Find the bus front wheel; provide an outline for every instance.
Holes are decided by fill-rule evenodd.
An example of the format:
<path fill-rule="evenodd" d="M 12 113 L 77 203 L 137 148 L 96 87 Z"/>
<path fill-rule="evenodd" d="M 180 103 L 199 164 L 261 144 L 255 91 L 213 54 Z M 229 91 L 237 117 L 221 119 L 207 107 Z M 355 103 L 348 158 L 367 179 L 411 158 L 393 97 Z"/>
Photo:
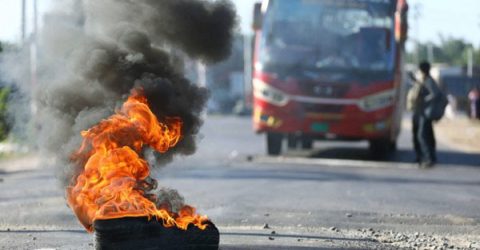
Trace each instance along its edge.
<path fill-rule="evenodd" d="M 369 143 L 369 148 L 371 153 L 374 157 L 378 157 L 380 158 L 388 156 L 396 151 L 397 147 L 396 141 L 392 141 L 388 139 L 379 139 L 375 140 L 370 140 Z"/>
<path fill-rule="evenodd" d="M 309 150 L 313 148 L 313 139 L 310 137 L 306 135 L 305 134 L 302 138 L 302 149 Z"/>
<path fill-rule="evenodd" d="M 267 146 L 267 151 L 268 155 L 280 155 L 282 147 L 283 135 L 280 133 L 269 132 L 266 134 Z"/>
<path fill-rule="evenodd" d="M 288 149 L 292 150 L 296 150 L 298 145 L 299 139 L 300 138 L 296 135 L 294 134 L 288 134 L 287 139 L 287 145 Z"/>

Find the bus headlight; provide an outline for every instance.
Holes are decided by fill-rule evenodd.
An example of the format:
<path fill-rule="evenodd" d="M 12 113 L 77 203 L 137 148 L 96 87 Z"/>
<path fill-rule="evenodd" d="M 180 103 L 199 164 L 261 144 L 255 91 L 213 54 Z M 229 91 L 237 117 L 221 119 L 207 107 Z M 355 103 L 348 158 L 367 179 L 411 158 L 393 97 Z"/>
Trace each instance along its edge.
<path fill-rule="evenodd" d="M 372 95 L 368 96 L 359 101 L 358 106 L 363 110 L 369 112 L 385 108 L 393 104 L 395 97 L 395 91 L 393 90 L 388 90 Z"/>
<path fill-rule="evenodd" d="M 277 89 L 262 81 L 258 79 L 253 79 L 253 84 L 254 94 L 255 98 L 258 98 L 263 100 L 274 105 L 280 106 L 284 106 L 289 102 L 289 98 L 288 95 Z"/>

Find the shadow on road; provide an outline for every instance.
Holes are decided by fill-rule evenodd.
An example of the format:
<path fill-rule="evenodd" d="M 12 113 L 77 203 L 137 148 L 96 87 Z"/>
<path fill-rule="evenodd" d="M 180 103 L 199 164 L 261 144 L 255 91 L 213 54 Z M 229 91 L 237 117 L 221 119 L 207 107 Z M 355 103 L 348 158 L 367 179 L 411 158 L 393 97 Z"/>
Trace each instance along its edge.
<path fill-rule="evenodd" d="M 49 229 L 43 230 L 31 230 L 25 229 L 27 230 L 0 230 L 0 234 L 3 233 L 21 233 L 26 234 L 39 233 L 37 234 L 46 233 L 69 233 L 84 234 L 88 234 L 86 230 L 76 230 L 68 229 L 50 230 Z"/>
<path fill-rule="evenodd" d="M 375 241 L 365 238 L 342 238 L 338 237 L 316 236 L 296 234 L 275 234 L 275 235 L 263 233 L 247 233 L 229 232 L 227 233 L 221 233 L 221 236 L 241 237 L 245 237 L 249 238 L 254 237 L 264 238 L 268 238 L 272 237 L 271 240 L 282 238 L 287 238 L 296 239 L 300 242 L 302 240 L 318 240 L 330 242 L 341 241 L 346 242 L 350 242 L 354 244 L 358 244 L 362 242 L 367 242 L 374 243 Z M 246 249 L 283 249 L 296 250 L 317 249 L 324 250 L 333 248 L 319 247 L 295 246 L 261 246 L 261 248 L 252 246 L 253 247 L 243 246 L 240 247 L 236 246 L 222 246 L 219 248 L 223 250 Z M 353 250 L 360 249 L 365 249 L 363 248 L 350 247 L 341 249 L 349 249 Z"/>
<path fill-rule="evenodd" d="M 331 240 L 340 241 L 351 241 L 370 242 L 375 242 L 370 239 L 348 238 L 329 237 L 323 236 L 312 236 L 308 235 L 290 234 L 275 234 L 275 235 L 264 233 L 240 233 L 231 232 L 227 233 L 221 233 L 221 235 L 236 236 L 260 237 L 264 237 L 285 238 L 306 239 Z"/>
<path fill-rule="evenodd" d="M 227 233 L 221 233 L 221 238 L 225 237 L 244 238 L 250 238 L 254 237 L 259 238 L 263 238 L 274 237 L 275 239 L 284 238 L 288 238 L 302 240 L 320 240 L 333 243 L 338 242 L 349 242 L 353 244 L 370 243 L 376 242 L 369 239 L 343 238 L 339 237 L 314 236 L 295 234 L 277 234 L 275 235 L 259 233 L 245 233 L 229 232 Z M 89 234 L 84 230 L 60 229 L 62 230 L 0 230 L 0 236 L 7 237 L 15 237 L 19 235 L 26 234 L 30 235 L 34 234 L 40 237 L 44 234 L 53 234 L 66 233 L 70 235 L 81 235 L 88 236 L 87 240 L 91 240 Z M 220 244 L 220 249 L 225 250 L 231 250 L 262 249 L 277 249 L 300 250 L 318 249 L 321 250 L 333 249 L 331 248 L 318 247 L 298 246 L 282 246 L 274 245 L 270 246 L 266 245 L 258 246 L 253 245 L 251 246 L 241 244 L 239 245 L 224 245 Z M 364 249 L 366 248 L 349 247 L 344 249 L 356 250 L 359 249 Z M 243 242 L 249 242 L 247 239 Z"/>
<path fill-rule="evenodd" d="M 387 157 L 380 157 L 373 155 L 368 149 L 358 148 L 343 147 L 339 148 L 332 148 L 312 151 L 309 157 L 313 158 L 338 159 L 349 160 L 376 161 L 383 162 L 412 163 L 413 163 L 415 159 L 414 151 L 402 149 L 398 150 L 393 154 Z M 437 151 L 438 159 L 438 163 L 441 165 L 456 165 L 476 167 L 480 167 L 480 154 L 472 154 L 460 152 L 446 151 Z"/>
<path fill-rule="evenodd" d="M 275 170 L 269 169 L 258 169 L 246 171 L 242 169 L 227 169 L 223 171 L 203 169 L 201 170 L 192 170 L 178 171 L 174 174 L 169 175 L 169 178 L 186 179 L 195 179 L 214 180 L 223 179 L 240 180 L 244 179 L 251 180 L 259 179 L 263 180 L 268 179 L 272 179 L 289 181 L 293 180 L 300 181 L 319 181 L 326 182 L 330 181 L 337 182 L 359 182 L 382 183 L 406 185 L 414 183 L 417 184 L 432 185 L 475 186 L 480 186 L 480 180 L 456 180 L 441 178 L 419 177 L 413 178 L 409 177 L 391 176 L 385 175 L 373 176 L 367 173 L 353 173 L 334 170 L 336 169 L 319 169 L 311 170 L 303 169 L 287 170 L 274 167 Z"/>
<path fill-rule="evenodd" d="M 318 250 L 316 249 L 323 250 L 328 250 L 332 248 L 327 248 L 309 247 L 305 247 L 285 246 L 261 246 L 261 249 L 264 250 L 275 250 L 279 249 L 294 250 L 304 250 L 313 249 Z M 259 247 L 253 246 L 250 247 L 246 246 L 220 246 L 220 250 L 250 250 L 250 249 L 254 250 L 259 249 Z"/>

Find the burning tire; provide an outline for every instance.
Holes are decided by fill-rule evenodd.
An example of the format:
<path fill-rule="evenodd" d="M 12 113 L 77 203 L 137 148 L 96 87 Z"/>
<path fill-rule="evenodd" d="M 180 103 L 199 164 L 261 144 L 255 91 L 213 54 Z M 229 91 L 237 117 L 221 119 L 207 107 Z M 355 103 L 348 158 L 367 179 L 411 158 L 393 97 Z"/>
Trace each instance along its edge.
<path fill-rule="evenodd" d="M 145 216 L 139 218 L 127 218 L 107 220 L 98 220 L 94 222 L 96 246 L 96 250 L 126 250 L 135 249 L 164 250 L 218 250 L 219 246 L 219 232 L 213 223 L 209 222 L 206 229 L 202 230 L 191 224 L 186 231 L 175 227 L 165 227 L 162 222 L 155 219 L 148 220 Z"/>

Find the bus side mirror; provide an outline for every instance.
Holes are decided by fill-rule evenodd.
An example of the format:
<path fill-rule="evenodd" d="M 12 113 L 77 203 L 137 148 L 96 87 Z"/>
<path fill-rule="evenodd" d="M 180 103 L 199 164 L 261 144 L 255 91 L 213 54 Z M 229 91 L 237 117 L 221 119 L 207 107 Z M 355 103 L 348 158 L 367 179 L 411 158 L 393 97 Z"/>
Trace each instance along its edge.
<path fill-rule="evenodd" d="M 256 31 L 261 29 L 263 20 L 262 7 L 261 9 L 262 5 L 261 3 L 255 3 L 254 8 L 253 18 L 253 22 L 252 29 Z"/>
<path fill-rule="evenodd" d="M 405 0 L 399 0 L 396 13 L 395 14 L 395 38 L 397 42 L 403 43 L 407 40 L 408 36 L 408 5 Z"/>
<path fill-rule="evenodd" d="M 391 33 L 387 30 L 386 29 L 385 36 L 385 47 L 387 52 L 391 50 L 391 37 L 392 37 Z"/>

